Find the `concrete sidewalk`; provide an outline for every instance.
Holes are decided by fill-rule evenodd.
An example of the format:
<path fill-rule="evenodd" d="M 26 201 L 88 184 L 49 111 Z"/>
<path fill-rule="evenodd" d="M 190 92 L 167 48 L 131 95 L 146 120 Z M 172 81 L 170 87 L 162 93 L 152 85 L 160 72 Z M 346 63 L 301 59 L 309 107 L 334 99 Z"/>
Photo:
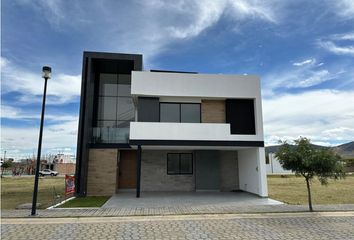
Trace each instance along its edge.
<path fill-rule="evenodd" d="M 133 216 L 154 216 L 177 215 L 187 215 L 210 214 L 233 214 L 256 213 L 280 213 L 303 212 L 308 212 L 308 205 L 289 205 L 283 204 L 281 205 L 267 205 L 247 206 L 245 205 L 241 207 L 221 205 L 219 206 L 194 206 L 192 207 L 186 206 L 143 208 L 139 207 L 133 208 L 97 208 L 75 209 L 53 209 L 39 210 L 37 211 L 38 215 L 36 217 L 52 218 L 69 217 L 110 217 Z M 314 205 L 314 210 L 318 212 L 354 211 L 354 204 L 345 204 L 341 205 Z M 2 210 L 1 215 L 2 218 L 19 218 L 30 217 L 30 210 Z"/>

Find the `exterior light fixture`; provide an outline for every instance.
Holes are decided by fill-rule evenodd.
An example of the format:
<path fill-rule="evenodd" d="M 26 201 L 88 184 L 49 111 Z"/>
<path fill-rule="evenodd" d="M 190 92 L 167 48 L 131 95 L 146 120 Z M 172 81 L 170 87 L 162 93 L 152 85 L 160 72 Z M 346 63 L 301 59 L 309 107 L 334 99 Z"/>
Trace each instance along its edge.
<path fill-rule="evenodd" d="M 37 203 L 38 185 L 40 166 L 40 160 L 42 143 L 43 125 L 44 121 L 45 105 L 46 98 L 47 84 L 47 80 L 51 78 L 51 67 L 45 65 L 42 69 L 42 76 L 45 80 L 44 86 L 44 90 L 42 106 L 41 119 L 40 126 L 39 139 L 38 146 L 37 159 L 36 166 L 35 179 L 32 204 L 31 216 L 35 216 L 36 214 Z"/>

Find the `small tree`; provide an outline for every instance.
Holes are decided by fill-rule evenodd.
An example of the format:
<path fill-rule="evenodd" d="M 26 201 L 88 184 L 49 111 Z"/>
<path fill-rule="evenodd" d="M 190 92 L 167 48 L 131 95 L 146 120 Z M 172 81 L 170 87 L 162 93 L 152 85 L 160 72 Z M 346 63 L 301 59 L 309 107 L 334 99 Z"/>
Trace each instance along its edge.
<path fill-rule="evenodd" d="M 11 160 L 8 160 L 4 161 L 4 162 L 1 166 L 1 177 L 3 177 L 3 175 L 4 171 L 8 168 L 11 168 L 12 166 L 12 162 Z"/>
<path fill-rule="evenodd" d="M 276 153 L 275 155 L 284 169 L 293 171 L 298 176 L 303 176 L 305 179 L 307 187 L 308 195 L 309 210 L 313 212 L 311 193 L 311 182 L 316 175 L 321 184 L 324 185 L 328 184 L 328 179 L 331 178 L 336 180 L 344 177 L 345 175 L 340 156 L 329 149 L 325 148 L 316 148 L 311 144 L 309 139 L 301 137 L 295 141 L 295 146 L 290 145 L 285 141 Z"/>

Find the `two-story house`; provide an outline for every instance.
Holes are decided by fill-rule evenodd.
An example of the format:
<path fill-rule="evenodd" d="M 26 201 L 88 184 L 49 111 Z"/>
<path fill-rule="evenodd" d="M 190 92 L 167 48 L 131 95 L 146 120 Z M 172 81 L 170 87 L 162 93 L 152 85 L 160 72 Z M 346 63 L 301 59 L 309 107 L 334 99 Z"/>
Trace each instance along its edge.
<path fill-rule="evenodd" d="M 235 191 L 242 190 L 264 197 L 268 195 L 267 191 L 260 83 L 259 77 L 251 75 L 200 74 L 187 72 L 160 71 L 156 70 L 143 71 L 141 55 L 88 52 L 84 52 L 83 63 L 80 114 L 78 137 L 76 182 L 78 195 L 110 195 L 123 191 L 135 191 L 138 198 L 143 191 Z"/>

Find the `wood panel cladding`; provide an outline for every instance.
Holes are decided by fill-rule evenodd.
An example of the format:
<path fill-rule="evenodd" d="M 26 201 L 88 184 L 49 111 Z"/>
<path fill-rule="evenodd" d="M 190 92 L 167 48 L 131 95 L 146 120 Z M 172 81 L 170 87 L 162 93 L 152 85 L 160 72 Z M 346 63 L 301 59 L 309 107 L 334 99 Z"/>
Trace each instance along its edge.
<path fill-rule="evenodd" d="M 137 151 L 133 150 L 123 150 L 121 151 L 120 152 L 119 171 L 118 182 L 118 188 L 121 189 L 127 189 L 136 188 L 137 180 Z"/>
<path fill-rule="evenodd" d="M 225 123 L 226 118 L 225 107 L 225 101 L 223 100 L 202 100 L 201 108 L 202 122 L 203 123 Z"/>

